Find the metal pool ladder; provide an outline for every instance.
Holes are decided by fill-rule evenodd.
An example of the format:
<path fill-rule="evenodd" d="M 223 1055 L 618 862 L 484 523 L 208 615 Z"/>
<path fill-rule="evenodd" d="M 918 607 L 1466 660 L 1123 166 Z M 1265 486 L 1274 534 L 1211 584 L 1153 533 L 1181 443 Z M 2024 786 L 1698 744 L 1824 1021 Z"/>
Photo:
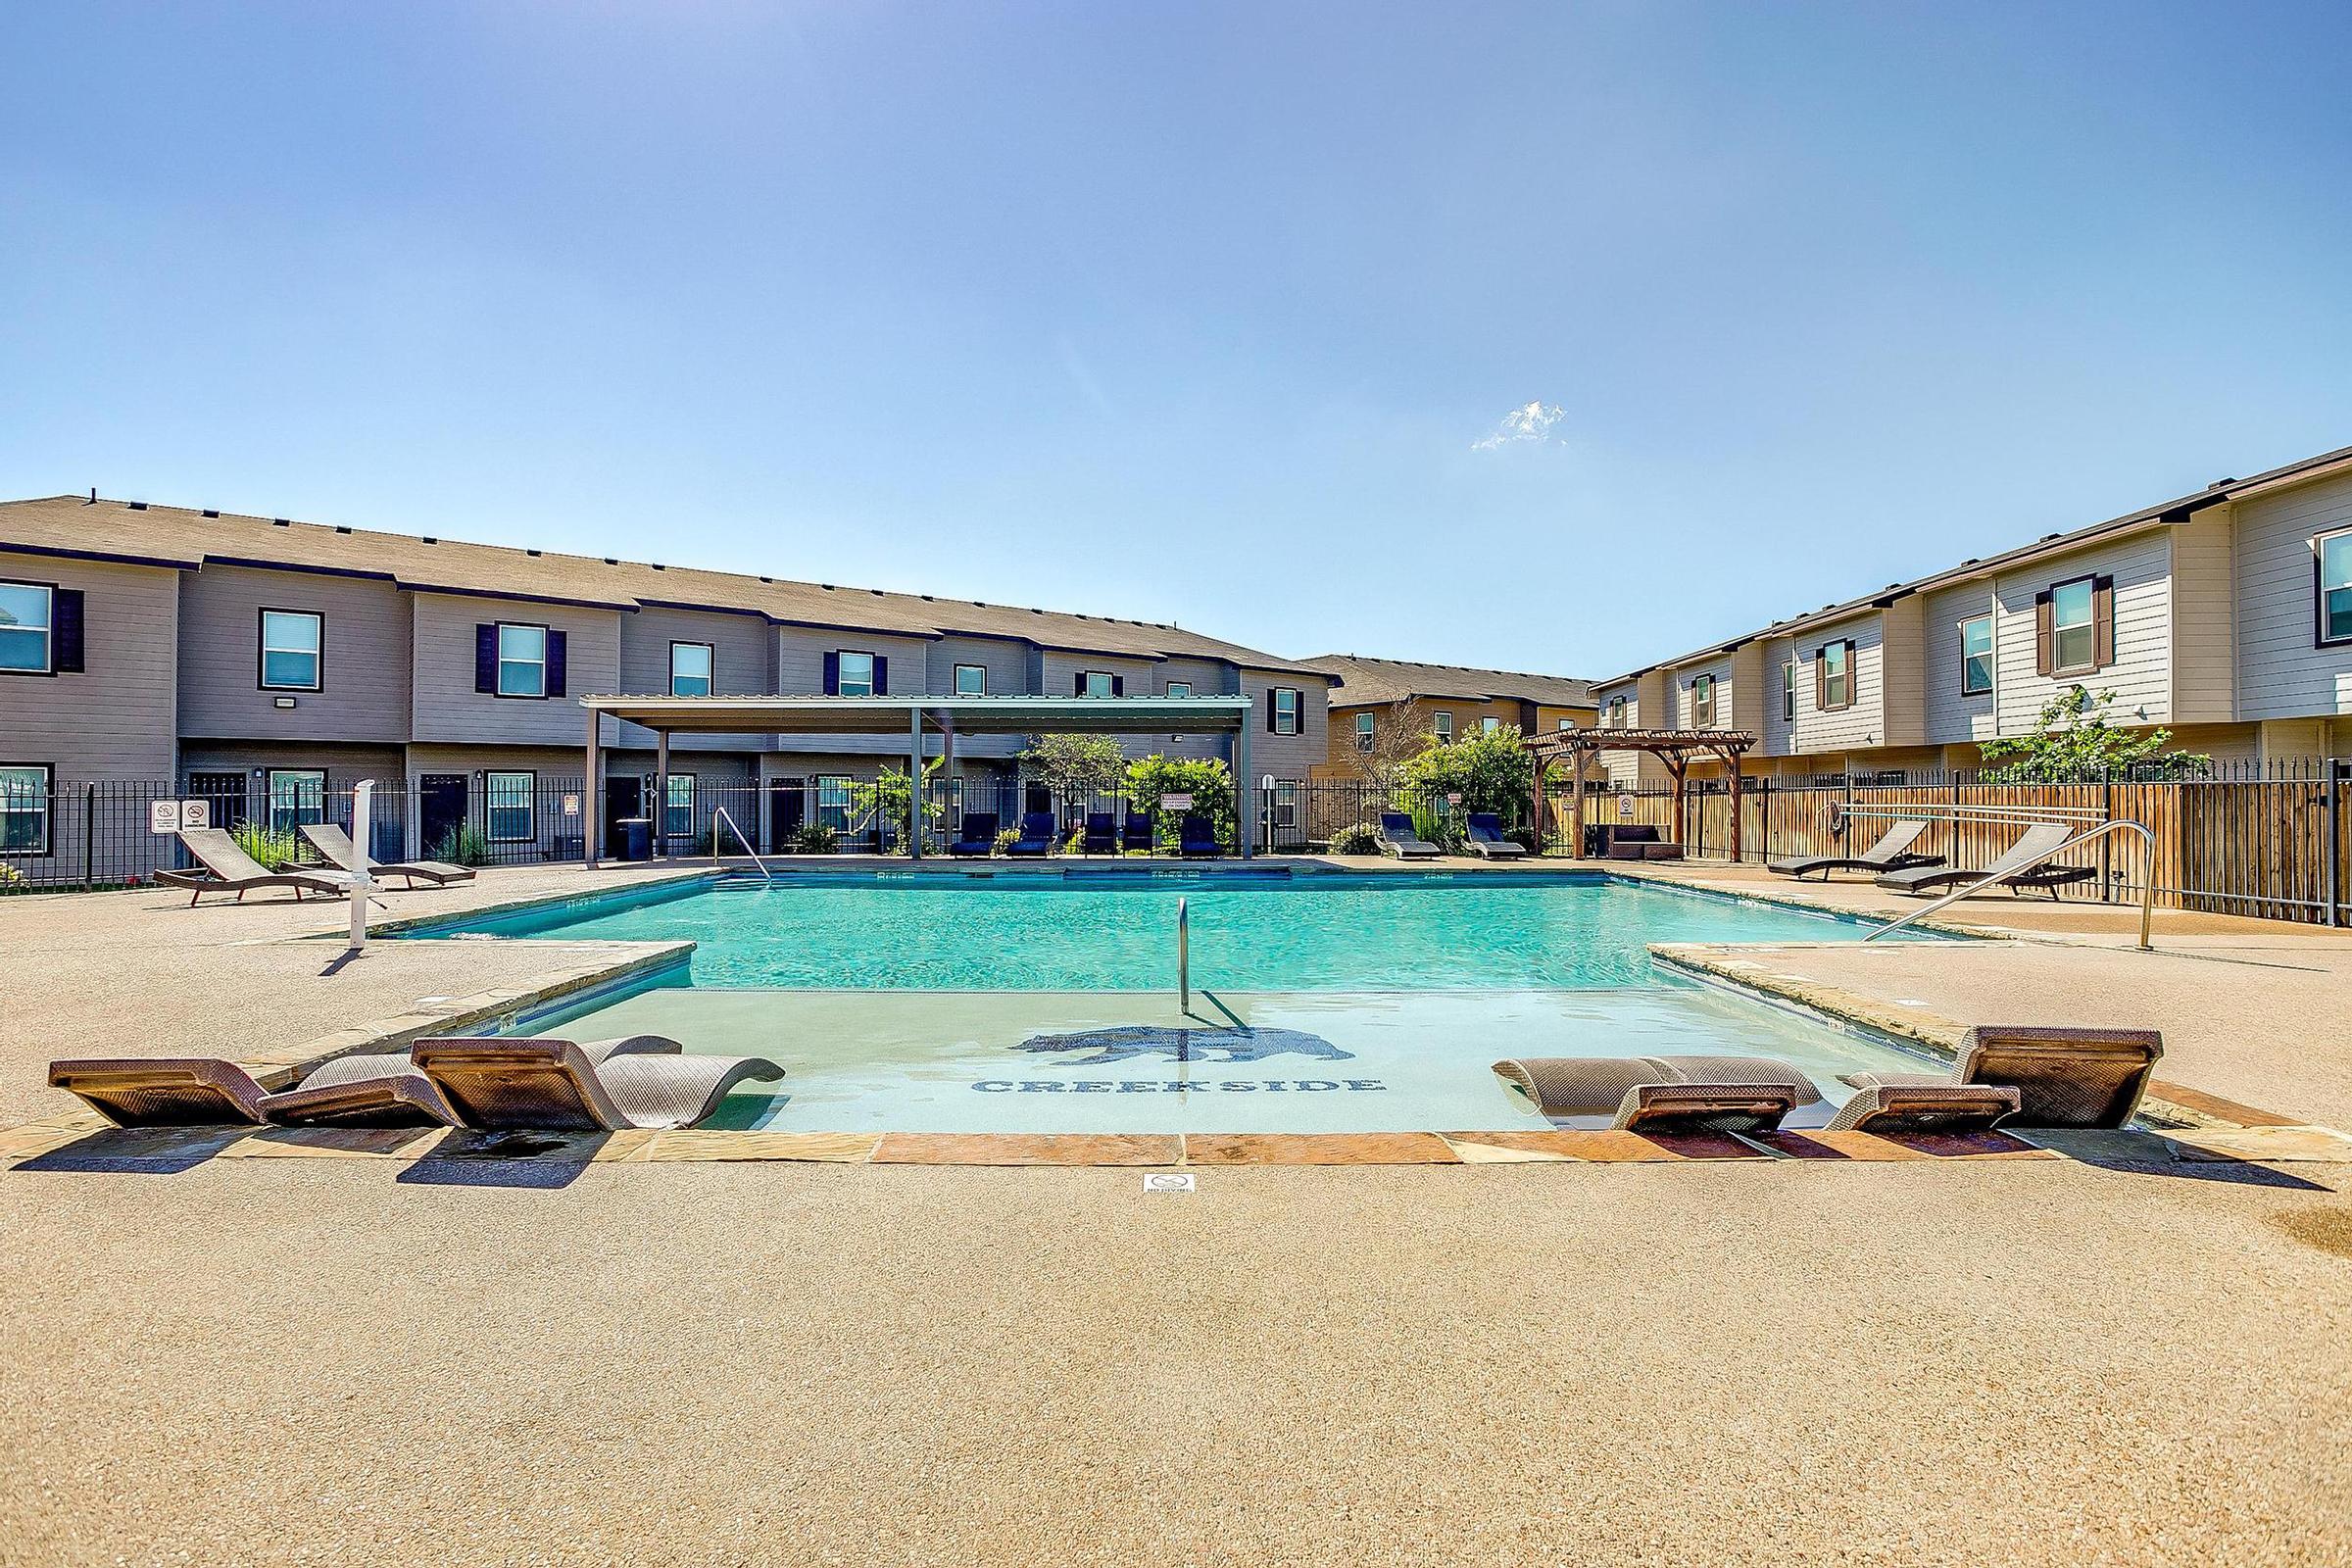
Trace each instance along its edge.
<path fill-rule="evenodd" d="M 719 854 L 716 824 L 722 821 L 732 832 L 760 872 L 763 878 L 772 880 L 774 874 L 724 807 L 715 807 L 712 813 L 713 827 L 713 858 Z"/>
<path fill-rule="evenodd" d="M 2024 865 L 1963 885 L 1939 897 L 1928 905 L 1868 933 L 1862 940 L 1867 943 L 1896 931 L 2011 876 L 2033 870 L 2066 853 L 2114 832 L 2129 830 L 2138 834 L 2144 850 L 2137 949 L 2152 952 L 2152 914 L 2156 876 L 2154 833 L 2146 825 L 2128 817 L 2098 820 Z M 1943 815 L 1944 820 L 2018 820 L 2022 811 L 2026 820 L 2063 820 L 2072 814 L 2059 809 L 1984 808 L 1964 808 L 1958 813 L 1945 814 L 1929 806 L 1925 812 Z M 1855 808 L 1852 814 L 1864 814 L 1862 808 Z"/>

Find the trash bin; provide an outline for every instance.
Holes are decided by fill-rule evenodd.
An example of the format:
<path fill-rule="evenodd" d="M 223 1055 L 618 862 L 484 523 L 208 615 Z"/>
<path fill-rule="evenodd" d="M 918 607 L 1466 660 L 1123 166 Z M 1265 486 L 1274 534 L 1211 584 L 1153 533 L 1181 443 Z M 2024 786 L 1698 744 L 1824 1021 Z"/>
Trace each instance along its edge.
<path fill-rule="evenodd" d="M 616 824 L 620 833 L 618 859 L 625 861 L 643 861 L 652 858 L 652 821 L 647 817 L 619 819 Z"/>

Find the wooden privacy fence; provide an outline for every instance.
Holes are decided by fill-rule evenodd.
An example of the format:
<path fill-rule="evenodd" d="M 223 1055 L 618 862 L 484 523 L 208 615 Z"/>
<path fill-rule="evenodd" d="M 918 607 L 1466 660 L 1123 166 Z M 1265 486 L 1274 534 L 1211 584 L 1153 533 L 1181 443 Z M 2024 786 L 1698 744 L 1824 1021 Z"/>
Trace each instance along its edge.
<path fill-rule="evenodd" d="M 1981 808 L 2097 813 L 2143 822 L 2154 834 L 2153 864 L 2134 835 L 2113 835 L 2063 860 L 2096 867 L 2100 877 L 2063 890 L 2065 899 L 2132 900 L 2152 873 L 2159 905 L 2182 909 L 2337 924 L 2352 922 L 2352 815 L 2343 798 L 2352 787 L 2352 762 L 2336 760 L 2184 781 L 2126 781 L 2040 785 L 1987 784 L 1963 775 L 1902 786 L 1840 781 L 1795 786 L 1751 779 L 1742 806 L 1743 861 L 1865 849 L 1905 807 Z M 1730 797 L 1711 785 L 1688 796 L 1678 824 L 1669 791 L 1621 791 L 1588 800 L 1588 821 L 1649 823 L 1684 844 L 1688 855 L 1724 857 L 1731 841 Z M 2017 822 L 1936 820 L 1933 815 L 1916 849 L 1963 867 L 1984 864 L 2015 841 Z M 1551 836 L 1566 845 L 1568 801 L 1554 791 L 1545 801 Z M 1870 814 L 1846 817 L 1848 806 L 1870 808 Z"/>

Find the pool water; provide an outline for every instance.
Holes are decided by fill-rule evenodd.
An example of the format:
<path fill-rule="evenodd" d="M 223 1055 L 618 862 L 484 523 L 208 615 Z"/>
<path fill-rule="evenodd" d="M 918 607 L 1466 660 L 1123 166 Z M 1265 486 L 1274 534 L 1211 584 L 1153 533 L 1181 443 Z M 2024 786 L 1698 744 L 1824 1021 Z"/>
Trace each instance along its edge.
<path fill-rule="evenodd" d="M 697 986 L 979 991 L 1145 991 L 1174 987 L 1178 900 L 1188 905 L 1191 978 L 1194 986 L 1252 991 L 1589 989 L 1647 985 L 1655 972 L 1646 950 L 1651 943 L 1788 943 L 1855 940 L 1869 927 L 1838 916 L 1600 876 L 1360 874 L 1265 877 L 1165 872 L 1111 876 L 806 875 L 773 883 L 706 884 L 685 893 L 516 914 L 436 930 L 616 940 L 693 940 Z"/>

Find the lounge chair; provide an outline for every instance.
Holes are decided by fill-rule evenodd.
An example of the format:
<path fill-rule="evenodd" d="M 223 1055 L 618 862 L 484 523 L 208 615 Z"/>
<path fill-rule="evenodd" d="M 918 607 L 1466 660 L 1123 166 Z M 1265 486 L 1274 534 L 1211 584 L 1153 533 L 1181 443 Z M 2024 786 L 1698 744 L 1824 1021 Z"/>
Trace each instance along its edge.
<path fill-rule="evenodd" d="M 421 880 L 437 886 L 475 878 L 476 872 L 471 868 L 430 860 L 382 862 L 368 859 L 367 865 L 371 877 L 398 875 L 406 877 L 411 888 Z M 355 873 L 362 867 L 358 851 L 343 826 L 327 823 L 314 823 L 301 826 L 302 835 L 326 858 L 330 865 L 347 873 Z"/>
<path fill-rule="evenodd" d="M 1028 812 L 1022 816 L 1019 837 L 1006 851 L 1009 856 L 1043 858 L 1051 852 L 1056 840 L 1056 822 L 1051 812 Z"/>
<path fill-rule="evenodd" d="M 1640 1057 L 1547 1057 L 1507 1059 L 1494 1063 L 1492 1070 L 1509 1086 L 1530 1100 L 1541 1114 L 1555 1118 L 1614 1115 L 1624 1110 L 1635 1090 L 1659 1084 L 1783 1090 L 1791 1098 L 1791 1107 L 1818 1103 L 1823 1097 L 1805 1073 L 1775 1058 L 1740 1055 L 1688 1054 Z"/>
<path fill-rule="evenodd" d="M 1118 853 L 1118 837 L 1113 817 L 1109 812 L 1087 814 L 1082 841 L 1082 853 L 1089 855 Z"/>
<path fill-rule="evenodd" d="M 2066 823 L 2036 823 L 2029 826 L 2011 848 L 1980 870 L 1941 865 L 1922 866 L 1880 873 L 1873 881 L 1878 887 L 1919 897 L 1965 884 L 1982 882 L 1984 887 L 2008 886 L 2014 895 L 2024 888 L 2042 888 L 2055 901 L 2060 887 L 2094 878 L 2097 872 L 2089 867 L 2034 863 L 2060 848 L 2078 830 Z"/>
<path fill-rule="evenodd" d="M 227 830 L 217 828 L 179 829 L 179 838 L 200 865 L 200 870 L 160 870 L 155 873 L 157 883 L 191 890 L 191 906 L 207 892 L 235 892 L 240 903 L 246 892 L 270 888 L 293 889 L 298 901 L 313 891 L 336 897 L 348 895 L 352 881 L 348 872 L 313 868 L 270 871 L 245 853 Z"/>
<path fill-rule="evenodd" d="M 1644 1134 L 1749 1133 L 1774 1131 L 1800 1101 L 1793 1090 L 1785 1085 L 1689 1082 L 1639 1085 L 1628 1092 L 1617 1110 L 1612 1125 L 1615 1129 Z"/>
<path fill-rule="evenodd" d="M 1386 811 L 1380 815 L 1381 826 L 1376 836 L 1376 842 L 1383 851 L 1401 858 L 1435 858 L 1441 854 L 1439 847 L 1420 838 L 1409 815 L 1403 812 Z"/>
<path fill-rule="evenodd" d="M 1684 856 L 1680 843 L 1663 840 L 1658 827 L 1647 824 L 1612 824 L 1607 840 L 1608 858 L 1627 861 L 1678 859 Z"/>
<path fill-rule="evenodd" d="M 1988 1026 L 1970 1029 L 1954 1068 L 1949 1074 L 1895 1074 L 1859 1071 L 1842 1079 L 1863 1092 L 1959 1085 L 2007 1087 L 2016 1091 L 2020 1102 L 2006 1125 L 2022 1128 L 2119 1128 L 2135 1113 L 2163 1051 L 2161 1034 L 2153 1030 Z"/>
<path fill-rule="evenodd" d="M 1829 1124 L 1829 1131 L 1852 1130 L 1880 1134 L 1985 1132 L 2020 1109 L 2022 1092 L 2011 1086 L 1935 1082 L 1912 1085 L 1880 1084 L 1858 1090 Z"/>
<path fill-rule="evenodd" d="M 1896 820 L 1869 849 L 1851 856 L 1829 855 L 1786 858 L 1767 862 L 1767 871 L 1799 879 L 1818 871 L 1826 882 L 1832 870 L 1851 870 L 1881 873 L 1944 864 L 1943 857 L 1910 853 L 1910 846 L 1924 833 L 1929 824 L 1921 819 Z"/>
<path fill-rule="evenodd" d="M 448 1038 L 418 1041 L 411 1057 L 468 1128 L 485 1131 L 600 1131 L 689 1127 L 709 1117 L 737 1083 L 782 1079 L 785 1069 L 765 1057 L 690 1054 L 619 1054 L 598 1065 L 578 1044 L 559 1039 Z"/>
<path fill-rule="evenodd" d="M 1472 854 L 1494 859 L 1513 859 L 1523 858 L 1527 852 L 1523 846 L 1503 836 L 1498 815 L 1494 813 L 1473 812 L 1467 816 L 1465 847 Z"/>
<path fill-rule="evenodd" d="M 948 853 L 955 857 L 987 857 L 993 854 L 1000 820 L 995 812 L 967 812 L 962 815 L 959 839 L 948 846 Z"/>
<path fill-rule="evenodd" d="M 1125 815 L 1121 830 L 1120 845 L 1122 852 L 1139 851 L 1148 854 L 1152 853 L 1156 847 L 1156 832 L 1152 816 L 1149 813 L 1129 810 Z"/>
<path fill-rule="evenodd" d="M 1225 853 L 1208 818 L 1198 813 L 1185 813 L 1180 822 L 1180 857 L 1188 858 L 1218 858 Z"/>
<path fill-rule="evenodd" d="M 318 1065 L 293 1089 L 271 1094 L 238 1064 L 215 1058 L 123 1058 L 60 1060 L 50 1064 L 49 1083 L 72 1093 L 121 1126 L 304 1125 L 385 1126 L 457 1125 L 459 1116 L 405 1053 L 337 1056 Z M 678 1044 L 660 1036 L 636 1035 L 590 1043 L 580 1048 L 589 1060 L 600 1064 L 616 1054 L 677 1054 Z"/>

